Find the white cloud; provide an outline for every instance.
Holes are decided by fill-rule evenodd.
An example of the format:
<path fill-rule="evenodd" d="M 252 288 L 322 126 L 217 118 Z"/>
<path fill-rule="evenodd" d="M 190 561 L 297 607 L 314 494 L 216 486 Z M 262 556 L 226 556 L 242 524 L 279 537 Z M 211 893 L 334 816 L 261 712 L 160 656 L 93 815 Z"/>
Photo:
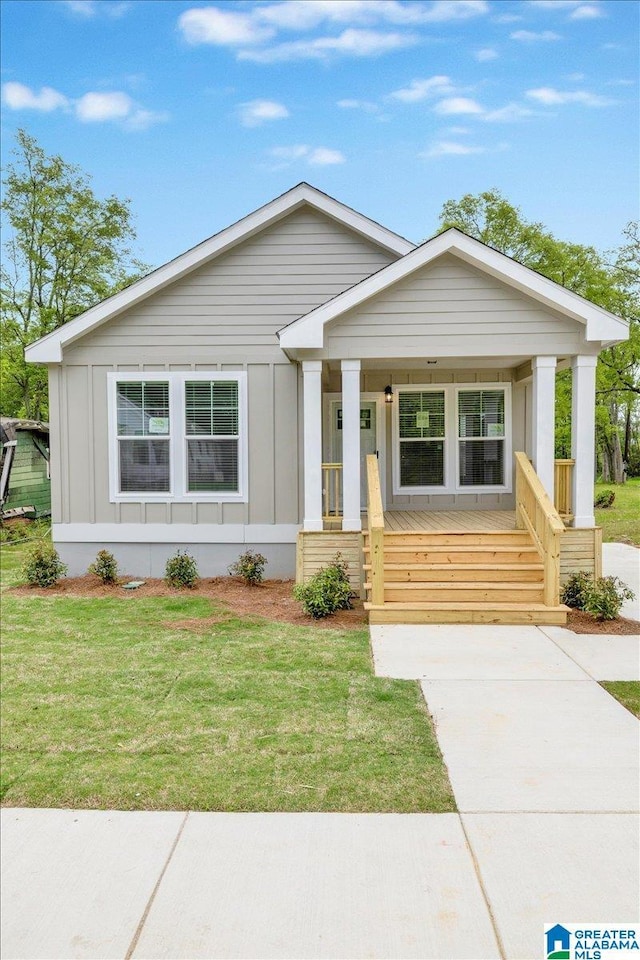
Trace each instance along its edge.
<path fill-rule="evenodd" d="M 240 105 L 239 112 L 242 125 L 248 127 L 256 127 L 273 120 L 282 119 L 289 117 L 289 111 L 284 105 L 275 101 L 263 99 L 257 99 Z"/>
<path fill-rule="evenodd" d="M 482 119 L 487 122 L 507 123 L 512 122 L 517 122 L 521 120 L 526 119 L 534 115 L 534 111 L 517 103 L 509 103 L 503 107 L 485 112 Z"/>
<path fill-rule="evenodd" d="M 474 57 L 478 62 L 488 62 L 497 59 L 499 55 L 495 49 L 491 48 L 483 48 L 475 52 Z"/>
<path fill-rule="evenodd" d="M 576 91 L 559 91 L 553 88 L 547 87 L 543 87 L 526 91 L 526 96 L 535 101 L 546 106 L 557 106 L 571 103 L 575 103 L 594 108 L 610 106 L 616 102 L 609 98 L 582 90 Z"/>
<path fill-rule="evenodd" d="M 291 145 L 275 147 L 268 152 L 272 160 L 276 162 L 272 169 L 282 169 L 290 166 L 299 161 L 303 161 L 312 166 L 319 166 L 340 164 L 346 162 L 346 158 L 340 151 L 321 146 L 317 147 L 311 147 L 306 144 Z"/>
<path fill-rule="evenodd" d="M 337 101 L 337 106 L 342 109 L 348 109 L 359 110 L 368 113 L 376 113 L 379 111 L 379 107 L 375 102 L 347 98 Z"/>
<path fill-rule="evenodd" d="M 414 79 L 407 87 L 399 89 L 389 94 L 388 99 L 392 99 L 407 103 L 419 102 L 431 97 L 446 96 L 455 92 L 455 88 L 448 76 L 441 75 L 437 75 L 427 79 Z"/>
<path fill-rule="evenodd" d="M 315 166 L 322 165 L 332 165 L 345 163 L 346 157 L 339 151 L 323 147 L 318 147 L 311 151 L 308 157 L 308 163 Z"/>
<path fill-rule="evenodd" d="M 385 33 L 349 28 L 336 37 L 322 37 L 311 40 L 294 41 L 260 49 L 240 50 L 239 59 L 263 63 L 272 63 L 304 59 L 328 60 L 332 55 L 340 54 L 359 57 L 372 56 L 407 47 L 417 42 L 417 37 L 411 34 Z"/>
<path fill-rule="evenodd" d="M 434 111 L 439 114 L 444 115 L 479 115 L 484 112 L 483 107 L 473 99 L 461 97 L 452 97 L 443 100 L 436 104 Z"/>
<path fill-rule="evenodd" d="M 429 149 L 418 155 L 423 158 L 428 158 L 446 156 L 463 156 L 481 154 L 487 152 L 487 148 L 480 146 L 474 146 L 467 144 L 462 144 L 452 141 L 438 141 L 432 145 Z"/>
<path fill-rule="evenodd" d="M 83 95 L 76 103 L 76 116 L 83 122 L 100 122 L 127 118 L 133 111 L 134 105 L 130 97 L 124 92 L 117 91 L 115 92 L 89 92 Z"/>
<path fill-rule="evenodd" d="M 2 101 L 9 109 L 16 110 L 28 109 L 46 112 L 50 112 L 68 106 L 68 99 L 58 91 L 48 86 L 42 87 L 38 93 L 22 83 L 11 81 L 2 85 Z"/>
<path fill-rule="evenodd" d="M 108 2 L 108 0 L 62 0 L 63 5 L 73 14 L 85 19 L 92 19 L 101 15 L 116 19 L 125 15 L 131 7 L 131 3 L 126 0 L 115 0 L 115 2 Z"/>
<path fill-rule="evenodd" d="M 273 37 L 276 31 L 271 27 L 262 24 L 251 14 L 219 9 L 214 7 L 188 9 L 178 18 L 178 26 L 187 42 L 194 45 L 203 44 L 236 46 L 241 45 L 249 45 L 263 42 Z"/>
<path fill-rule="evenodd" d="M 524 42 L 545 42 L 556 41 L 561 39 L 560 35 L 552 31 L 548 30 L 540 32 L 536 32 L 527 30 L 519 30 L 511 33 L 510 38 L 517 41 Z"/>
<path fill-rule="evenodd" d="M 588 4 L 578 7 L 571 13 L 569 19 L 573 20 L 586 19 L 595 19 L 604 17 L 604 13 L 599 7 L 594 4 Z"/>

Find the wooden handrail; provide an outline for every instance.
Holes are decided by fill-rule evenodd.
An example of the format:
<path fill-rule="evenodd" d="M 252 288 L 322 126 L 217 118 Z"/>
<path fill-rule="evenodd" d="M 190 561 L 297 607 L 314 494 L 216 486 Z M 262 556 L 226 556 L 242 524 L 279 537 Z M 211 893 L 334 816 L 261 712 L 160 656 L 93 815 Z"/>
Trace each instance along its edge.
<path fill-rule="evenodd" d="M 563 520 L 567 520 L 571 519 L 573 515 L 572 506 L 572 484 L 573 470 L 575 463 L 575 459 L 556 459 L 554 473 L 554 502 L 557 512 Z"/>
<path fill-rule="evenodd" d="M 516 527 L 521 529 L 526 528 L 531 535 L 542 559 L 544 567 L 544 601 L 547 606 L 557 606 L 559 602 L 560 550 L 560 538 L 564 531 L 564 525 L 527 456 L 521 452 L 515 452 L 516 472 Z"/>
<path fill-rule="evenodd" d="M 366 456 L 367 484 L 367 516 L 369 535 L 370 561 L 371 603 L 375 605 L 383 605 L 384 601 L 384 516 L 377 456 L 371 454 Z"/>
<path fill-rule="evenodd" d="M 322 463 L 323 516 L 323 520 L 335 520 L 342 515 L 341 503 L 342 471 L 343 467 L 342 463 Z"/>

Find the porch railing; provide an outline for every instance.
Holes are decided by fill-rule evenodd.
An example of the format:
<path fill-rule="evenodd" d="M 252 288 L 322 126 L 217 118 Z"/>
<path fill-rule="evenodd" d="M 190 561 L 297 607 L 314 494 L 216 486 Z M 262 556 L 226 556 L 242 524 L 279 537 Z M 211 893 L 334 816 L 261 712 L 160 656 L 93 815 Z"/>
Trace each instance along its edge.
<path fill-rule="evenodd" d="M 334 522 L 338 520 L 342 517 L 342 471 L 343 467 L 342 463 L 322 463 L 322 472 L 323 510 L 323 521 L 328 522 Z"/>
<path fill-rule="evenodd" d="M 527 528 L 533 539 L 544 564 L 544 603 L 548 606 L 559 606 L 560 566 L 560 539 L 564 531 L 564 525 L 527 456 L 521 452 L 515 452 L 516 474 L 516 527 L 520 529 Z"/>
<path fill-rule="evenodd" d="M 370 580 L 371 586 L 370 600 L 373 605 L 383 605 L 384 601 L 384 517 L 377 455 L 372 454 L 366 456 L 367 482 L 367 516 L 369 539 Z"/>
<path fill-rule="evenodd" d="M 575 463 L 575 459 L 556 459 L 554 473 L 554 501 L 556 509 L 563 521 L 567 521 L 571 520 L 573 516 L 572 503 L 572 483 L 573 471 Z"/>

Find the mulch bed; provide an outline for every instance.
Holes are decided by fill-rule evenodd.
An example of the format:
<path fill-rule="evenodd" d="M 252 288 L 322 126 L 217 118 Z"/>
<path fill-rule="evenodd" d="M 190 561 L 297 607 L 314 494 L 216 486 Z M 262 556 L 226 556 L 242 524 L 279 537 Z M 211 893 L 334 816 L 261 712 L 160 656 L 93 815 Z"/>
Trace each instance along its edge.
<path fill-rule="evenodd" d="M 258 586 L 250 587 L 239 577 L 220 577 L 200 580 L 192 590 L 180 590 L 170 587 L 161 579 L 148 578 L 139 589 L 126 590 L 116 586 L 105 586 L 96 576 L 87 574 L 81 577 L 61 579 L 55 586 L 43 589 L 24 586 L 13 588 L 12 593 L 42 596 L 60 595 L 86 597 L 120 597 L 126 600 L 137 597 L 169 597 L 179 595 L 192 595 L 220 602 L 229 610 L 210 617 L 167 622 L 167 626 L 204 631 L 211 625 L 222 622 L 233 615 L 264 618 L 271 621 L 338 629 L 359 629 L 368 624 L 367 615 L 360 600 L 353 600 L 354 609 L 337 612 L 330 617 L 315 621 L 301 611 L 300 603 L 292 597 L 293 580 L 267 580 Z M 596 621 L 587 613 L 571 609 L 567 621 L 567 629 L 580 634 L 640 635 L 640 622 L 625 618 L 603 622 Z"/>

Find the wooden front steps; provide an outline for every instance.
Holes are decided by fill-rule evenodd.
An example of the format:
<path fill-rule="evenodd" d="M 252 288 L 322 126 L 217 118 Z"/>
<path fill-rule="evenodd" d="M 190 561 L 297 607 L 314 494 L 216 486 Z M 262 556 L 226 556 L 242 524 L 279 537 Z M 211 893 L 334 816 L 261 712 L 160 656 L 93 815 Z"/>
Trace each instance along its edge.
<path fill-rule="evenodd" d="M 385 531 L 383 545 L 384 567 L 383 603 L 371 604 L 371 572 L 369 534 L 364 535 L 364 566 L 370 623 L 496 623 L 565 624 L 567 607 L 545 605 L 544 565 L 530 534 L 527 530 L 495 531 L 394 531 Z"/>

